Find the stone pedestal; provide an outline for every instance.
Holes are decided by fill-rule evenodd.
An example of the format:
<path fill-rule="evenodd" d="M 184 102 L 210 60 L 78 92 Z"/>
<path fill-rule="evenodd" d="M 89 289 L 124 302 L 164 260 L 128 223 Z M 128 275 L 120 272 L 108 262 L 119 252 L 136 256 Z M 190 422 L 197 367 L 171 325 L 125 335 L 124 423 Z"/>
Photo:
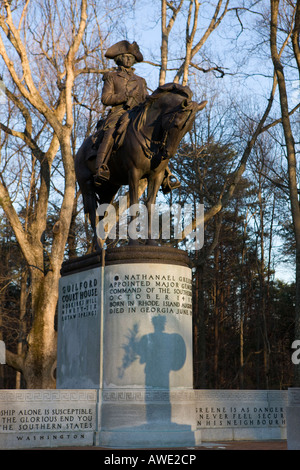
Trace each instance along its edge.
<path fill-rule="evenodd" d="M 286 409 L 287 427 L 287 441 L 289 450 L 300 450 L 300 388 L 288 388 L 288 405 Z"/>
<path fill-rule="evenodd" d="M 58 355 L 57 388 L 99 388 L 99 428 L 97 434 L 97 444 L 102 446 L 125 447 L 151 447 L 192 445 L 200 442 L 191 426 L 194 421 L 191 403 L 186 404 L 184 392 L 193 389 L 192 348 L 192 282 L 188 256 L 183 251 L 165 247 L 129 246 L 106 251 L 104 261 L 95 255 L 67 263 L 63 266 L 60 290 L 58 333 Z"/>
<path fill-rule="evenodd" d="M 99 388 L 101 380 L 101 359 L 102 309 L 103 270 L 100 255 L 87 256 L 65 263 L 63 267 L 59 290 L 58 323 L 57 375 L 56 379 L 57 389 L 76 389 Z"/>

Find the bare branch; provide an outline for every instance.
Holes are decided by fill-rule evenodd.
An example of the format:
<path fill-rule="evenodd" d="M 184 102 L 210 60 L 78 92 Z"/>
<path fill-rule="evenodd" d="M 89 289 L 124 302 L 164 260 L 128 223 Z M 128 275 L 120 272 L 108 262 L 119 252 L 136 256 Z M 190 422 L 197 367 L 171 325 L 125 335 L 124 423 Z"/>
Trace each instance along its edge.
<path fill-rule="evenodd" d="M 195 45 L 191 45 L 191 49 L 188 52 L 189 55 L 185 59 L 184 63 L 180 67 L 173 81 L 178 83 L 183 76 L 185 83 L 187 79 L 186 72 L 188 66 L 189 66 L 192 59 L 199 51 L 203 46 L 209 37 L 212 33 L 219 25 L 228 11 L 229 0 L 226 0 L 224 7 L 221 13 L 220 13 L 223 2 L 223 0 L 219 0 L 216 6 L 214 13 L 208 26 L 206 30 L 200 39 Z"/>
<path fill-rule="evenodd" d="M 183 5 L 183 0 L 181 0 L 177 8 L 172 6 L 173 13 L 167 25 L 167 7 L 170 3 L 165 0 L 162 0 L 161 7 L 161 27 L 162 31 L 161 52 L 161 67 L 160 71 L 159 84 L 162 85 L 165 83 L 167 67 L 168 59 L 168 46 L 169 36 L 172 28 L 175 22 L 177 16 Z"/>
<path fill-rule="evenodd" d="M 210 67 L 207 69 L 204 68 L 199 66 L 198 65 L 191 62 L 190 65 L 191 66 L 204 73 L 208 73 L 214 71 L 218 72 L 220 74 L 220 78 L 223 78 L 225 74 L 224 69 L 217 66 L 213 67 Z"/>

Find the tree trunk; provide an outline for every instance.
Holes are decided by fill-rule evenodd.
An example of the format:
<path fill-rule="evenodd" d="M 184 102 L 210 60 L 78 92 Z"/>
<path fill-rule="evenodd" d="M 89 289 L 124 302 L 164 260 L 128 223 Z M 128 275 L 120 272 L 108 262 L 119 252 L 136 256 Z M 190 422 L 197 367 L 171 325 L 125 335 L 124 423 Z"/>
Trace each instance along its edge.
<path fill-rule="evenodd" d="M 23 367 L 23 372 L 26 382 L 27 388 L 55 388 L 55 379 L 54 375 L 56 356 L 56 333 L 54 327 L 54 321 L 58 296 L 58 276 L 51 272 L 44 277 L 42 276 L 34 281 L 34 317 L 33 324 L 28 339 L 28 348 Z"/>
<path fill-rule="evenodd" d="M 300 212 L 298 196 L 297 177 L 297 164 L 296 159 L 295 144 L 290 120 L 284 70 L 277 48 L 277 35 L 279 7 L 279 0 L 271 0 L 271 21 L 270 42 L 271 54 L 274 67 L 278 82 L 283 129 L 287 153 L 288 167 L 289 192 L 295 239 L 296 247 L 296 294 L 295 317 L 295 338 L 300 339 Z M 300 366 L 296 364 L 295 369 L 294 385 L 300 387 Z"/>
<path fill-rule="evenodd" d="M 199 388 L 203 389 L 206 388 L 206 354 L 205 331 L 204 304 L 204 290 L 203 286 L 204 272 L 204 268 L 202 263 L 198 264 L 196 269 L 195 296 L 194 314 L 193 316 L 194 336 L 193 334 L 194 342 L 194 388 Z"/>
<path fill-rule="evenodd" d="M 22 270 L 21 277 L 21 281 L 20 304 L 20 322 L 19 339 L 17 347 L 17 354 L 22 357 L 24 350 L 24 341 L 26 337 L 26 333 L 25 320 L 28 295 L 27 287 L 28 275 L 27 267 Z M 21 375 L 20 371 L 17 371 L 16 376 L 16 389 L 21 389 Z"/>
<path fill-rule="evenodd" d="M 27 349 L 20 354 L 7 353 L 7 363 L 24 374 L 28 388 L 55 388 L 54 372 L 56 357 L 56 333 L 54 324 L 58 295 L 58 286 L 72 214 L 75 191 L 75 177 L 73 156 L 71 150 L 71 134 L 73 126 L 73 93 L 76 63 L 75 59 L 85 31 L 87 18 L 87 0 L 81 0 L 79 9 L 75 12 L 75 5 L 70 5 L 71 11 L 70 16 L 72 24 L 63 27 L 71 26 L 67 43 L 58 46 L 59 51 L 63 51 L 61 57 L 64 70 L 57 67 L 55 76 L 51 77 L 51 81 L 61 83 L 63 75 L 63 86 L 59 87 L 60 95 L 55 98 L 55 103 L 45 102 L 35 66 L 32 73 L 26 33 L 26 24 L 22 24 L 27 14 L 26 9 L 33 5 L 26 2 L 19 16 L 18 28 L 14 23 L 14 15 L 9 2 L 4 2 L 5 15 L 0 14 L 0 28 L 4 34 L 0 36 L 0 54 L 12 81 L 22 97 L 22 102 L 17 96 L 6 90 L 6 94 L 20 112 L 26 122 L 25 132 L 15 132 L 5 127 L 6 132 L 22 140 L 40 165 L 40 188 L 35 187 L 35 178 L 31 177 L 33 184 L 31 193 L 30 206 L 31 214 L 26 224 L 22 224 L 15 209 L 6 184 L 0 181 L 0 203 L 14 231 L 24 257 L 28 265 L 31 281 L 31 308 L 33 316 L 32 327 L 27 339 Z M 64 171 L 64 187 L 61 191 L 62 199 L 58 220 L 53 228 L 53 240 L 49 257 L 49 265 L 44 265 L 44 247 L 42 241 L 47 225 L 47 214 L 50 188 L 51 168 L 59 147 Z M 32 110 L 52 133 L 46 137 L 49 142 L 47 151 L 43 152 L 32 134 L 33 122 L 30 114 Z M 51 5 L 50 1 L 39 13 L 45 22 L 41 26 L 41 30 L 55 28 L 52 22 Z M 19 57 L 18 63 L 11 59 L 15 52 Z M 59 17 L 60 13 L 54 1 L 55 14 Z M 38 137 L 46 146 L 46 139 L 39 135 Z M 41 57 L 44 52 L 41 39 Z M 7 40 L 2 40 L 5 35 Z"/>
<path fill-rule="evenodd" d="M 216 247 L 214 254 L 214 271 L 213 292 L 214 300 L 214 359 L 213 363 L 214 377 L 215 388 L 218 388 L 219 378 L 219 354 L 220 338 L 219 334 L 220 320 L 219 297 L 219 247 Z"/>

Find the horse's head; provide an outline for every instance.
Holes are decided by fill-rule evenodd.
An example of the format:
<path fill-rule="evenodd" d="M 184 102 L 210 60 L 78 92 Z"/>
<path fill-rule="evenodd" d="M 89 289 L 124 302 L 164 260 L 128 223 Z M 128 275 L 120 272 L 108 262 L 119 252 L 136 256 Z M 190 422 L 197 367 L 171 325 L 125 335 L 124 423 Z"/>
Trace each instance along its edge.
<path fill-rule="evenodd" d="M 204 108 L 208 102 L 204 101 L 199 103 L 192 101 L 192 92 L 189 87 L 174 83 L 169 83 L 159 87 L 149 99 L 154 105 L 158 114 L 157 122 L 156 139 L 161 140 L 163 149 L 162 150 L 166 158 L 170 158 L 174 155 L 181 140 L 186 133 L 191 130 L 197 112 Z"/>

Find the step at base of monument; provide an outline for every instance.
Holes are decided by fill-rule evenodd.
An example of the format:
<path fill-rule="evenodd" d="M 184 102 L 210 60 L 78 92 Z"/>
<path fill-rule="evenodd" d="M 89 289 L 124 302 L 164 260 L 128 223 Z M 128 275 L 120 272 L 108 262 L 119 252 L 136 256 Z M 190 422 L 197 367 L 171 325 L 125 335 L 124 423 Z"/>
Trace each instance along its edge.
<path fill-rule="evenodd" d="M 124 428 L 111 430 L 103 430 L 95 434 L 95 445 L 99 447 L 112 448 L 150 448 L 172 448 L 193 447 L 201 444 L 201 431 L 192 431 L 191 426 L 176 425 L 176 423 L 172 423 L 168 426 L 158 425 L 160 426 L 150 425 L 152 426 Z"/>

